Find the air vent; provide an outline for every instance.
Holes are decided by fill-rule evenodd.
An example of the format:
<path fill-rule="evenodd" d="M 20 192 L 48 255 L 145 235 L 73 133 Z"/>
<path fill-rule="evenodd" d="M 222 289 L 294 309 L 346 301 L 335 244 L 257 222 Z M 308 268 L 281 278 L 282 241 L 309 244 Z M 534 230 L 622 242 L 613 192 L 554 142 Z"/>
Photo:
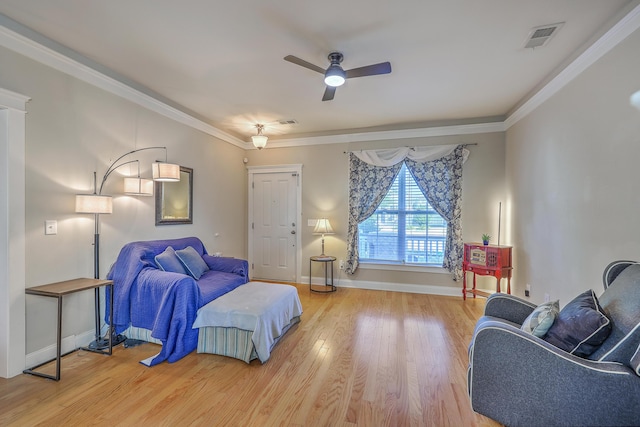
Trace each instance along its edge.
<path fill-rule="evenodd" d="M 559 30 L 564 24 L 564 22 L 553 24 L 532 28 L 527 38 L 523 47 L 533 49 L 539 47 L 545 46 L 550 40 Z"/>
<path fill-rule="evenodd" d="M 277 121 L 280 125 L 295 125 L 299 123 L 294 119 L 281 119 Z"/>

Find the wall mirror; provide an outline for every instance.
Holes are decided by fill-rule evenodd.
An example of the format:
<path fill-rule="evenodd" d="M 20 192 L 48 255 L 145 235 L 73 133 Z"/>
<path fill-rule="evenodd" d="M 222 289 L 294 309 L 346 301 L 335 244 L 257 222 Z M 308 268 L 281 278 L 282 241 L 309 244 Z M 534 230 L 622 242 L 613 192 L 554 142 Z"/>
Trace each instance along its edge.
<path fill-rule="evenodd" d="M 189 224 L 193 223 L 192 213 L 193 197 L 193 168 L 180 166 L 180 182 L 155 182 L 155 197 L 156 225 Z"/>

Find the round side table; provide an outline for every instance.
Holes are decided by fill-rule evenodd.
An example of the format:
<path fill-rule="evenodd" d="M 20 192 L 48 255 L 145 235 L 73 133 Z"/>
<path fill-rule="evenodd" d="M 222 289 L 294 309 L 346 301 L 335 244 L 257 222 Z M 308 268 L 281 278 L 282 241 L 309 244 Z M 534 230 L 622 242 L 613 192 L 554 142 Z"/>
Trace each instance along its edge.
<path fill-rule="evenodd" d="M 336 257 L 324 255 L 314 256 L 310 257 L 309 266 L 309 281 L 310 291 L 320 293 L 326 293 L 335 292 L 336 288 L 334 285 L 333 264 L 336 259 Z M 314 285 L 312 285 L 312 262 L 316 262 L 324 264 L 325 283 L 323 287 L 325 289 L 314 289 Z M 330 283 L 329 280 L 329 275 L 328 271 L 330 268 Z M 315 285 L 316 287 L 323 285 Z"/>

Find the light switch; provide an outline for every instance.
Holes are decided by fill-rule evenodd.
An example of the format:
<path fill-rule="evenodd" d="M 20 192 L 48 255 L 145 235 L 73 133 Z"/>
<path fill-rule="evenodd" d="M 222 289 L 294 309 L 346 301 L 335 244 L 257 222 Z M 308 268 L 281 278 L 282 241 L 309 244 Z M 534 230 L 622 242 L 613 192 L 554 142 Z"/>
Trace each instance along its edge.
<path fill-rule="evenodd" d="M 55 220 L 46 220 L 45 223 L 45 235 L 56 235 L 57 233 L 57 221 Z"/>

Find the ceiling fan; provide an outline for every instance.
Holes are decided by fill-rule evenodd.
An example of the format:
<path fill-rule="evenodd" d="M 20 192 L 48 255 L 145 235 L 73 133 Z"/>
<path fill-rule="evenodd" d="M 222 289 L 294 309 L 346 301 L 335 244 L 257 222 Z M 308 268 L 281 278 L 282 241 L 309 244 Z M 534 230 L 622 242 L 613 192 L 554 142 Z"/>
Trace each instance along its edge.
<path fill-rule="evenodd" d="M 295 56 L 291 55 L 284 57 L 284 60 L 301 66 L 325 75 L 324 81 L 327 86 L 323 96 L 322 101 L 332 100 L 335 94 L 336 88 L 344 84 L 345 79 L 359 77 L 391 73 L 391 66 L 389 62 L 385 62 L 357 68 L 351 69 L 345 71 L 340 65 L 344 58 L 342 53 L 338 52 L 333 52 L 328 55 L 330 65 L 326 70 L 320 67 L 310 63 Z"/>

